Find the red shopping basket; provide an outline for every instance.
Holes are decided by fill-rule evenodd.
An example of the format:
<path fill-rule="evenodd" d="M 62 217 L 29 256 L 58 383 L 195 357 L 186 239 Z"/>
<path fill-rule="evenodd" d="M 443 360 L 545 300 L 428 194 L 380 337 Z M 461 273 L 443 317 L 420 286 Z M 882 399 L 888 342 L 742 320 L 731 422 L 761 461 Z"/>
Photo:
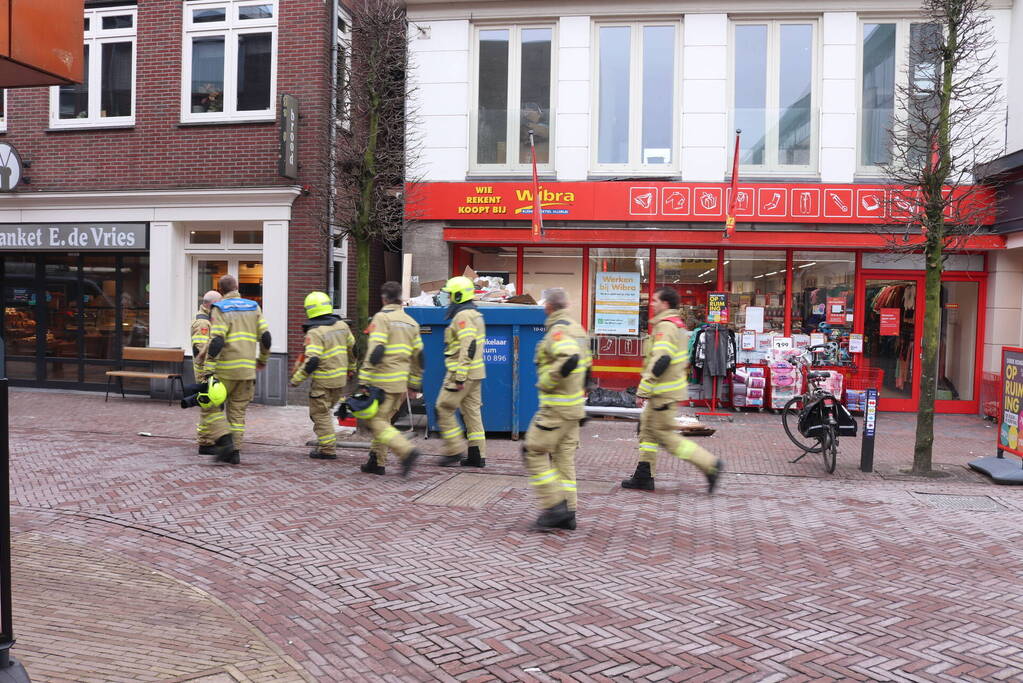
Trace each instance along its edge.
<path fill-rule="evenodd" d="M 845 392 L 845 403 L 850 411 L 864 412 L 866 397 L 866 390 L 872 388 L 880 392 L 883 382 L 884 371 L 880 368 L 866 367 L 852 368 L 846 379 Z"/>

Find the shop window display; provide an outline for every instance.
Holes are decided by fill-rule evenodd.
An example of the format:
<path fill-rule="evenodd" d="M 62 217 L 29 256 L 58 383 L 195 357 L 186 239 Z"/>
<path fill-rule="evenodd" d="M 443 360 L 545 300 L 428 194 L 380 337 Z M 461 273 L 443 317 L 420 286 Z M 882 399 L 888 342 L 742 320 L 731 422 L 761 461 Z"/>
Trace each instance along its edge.
<path fill-rule="evenodd" d="M 848 349 L 848 338 L 853 329 L 854 319 L 855 254 L 850 252 L 805 252 L 795 251 L 793 257 L 792 333 L 808 335 L 830 329 L 833 337 L 828 340 L 838 341 L 843 349 Z M 828 326 L 824 330 L 820 329 L 823 322 Z"/>
<path fill-rule="evenodd" d="M 692 330 L 705 321 L 707 312 L 707 294 L 716 289 L 718 265 L 718 250 L 678 249 L 657 249 L 656 254 L 656 287 L 671 287 L 677 290 L 680 296 L 680 308 L 687 327 Z"/>
<path fill-rule="evenodd" d="M 631 248 L 597 248 L 589 250 L 589 330 L 592 336 L 595 355 L 600 365 L 611 367 L 632 367 L 641 363 L 643 342 L 648 330 L 649 288 L 651 273 L 650 250 Z"/>
<path fill-rule="evenodd" d="M 784 333 L 786 273 L 786 255 L 785 251 L 725 250 L 724 268 L 725 290 L 728 294 L 729 323 L 736 331 L 747 328 L 747 307 L 763 307 L 763 332 Z"/>

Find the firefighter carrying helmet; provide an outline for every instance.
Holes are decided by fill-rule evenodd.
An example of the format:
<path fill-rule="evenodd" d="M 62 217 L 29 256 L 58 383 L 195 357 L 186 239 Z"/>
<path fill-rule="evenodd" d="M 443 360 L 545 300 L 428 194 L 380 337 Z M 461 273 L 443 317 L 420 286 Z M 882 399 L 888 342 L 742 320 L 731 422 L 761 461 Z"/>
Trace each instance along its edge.
<path fill-rule="evenodd" d="M 356 392 L 349 396 L 346 402 L 350 410 L 355 417 L 365 420 L 372 419 L 377 413 L 379 408 L 379 404 L 383 397 L 383 391 L 376 387 L 361 387 Z"/>
<path fill-rule="evenodd" d="M 202 408 L 217 407 L 223 404 L 227 397 L 228 393 L 224 384 L 219 380 L 214 377 L 210 377 L 207 382 L 199 386 L 206 387 L 196 394 L 196 401 Z"/>

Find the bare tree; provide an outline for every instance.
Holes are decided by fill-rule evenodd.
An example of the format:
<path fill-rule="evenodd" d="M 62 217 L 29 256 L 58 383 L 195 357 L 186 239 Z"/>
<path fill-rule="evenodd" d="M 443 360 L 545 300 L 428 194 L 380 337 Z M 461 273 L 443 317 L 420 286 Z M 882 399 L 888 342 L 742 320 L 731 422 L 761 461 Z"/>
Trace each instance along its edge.
<path fill-rule="evenodd" d="M 893 187 L 886 202 L 890 223 L 880 228 L 892 252 L 923 252 L 925 260 L 925 301 L 918 415 L 912 472 L 921 475 L 931 472 L 934 413 L 938 373 L 941 310 L 940 305 L 941 279 L 947 257 L 972 235 L 984 230 L 994 210 L 990 191 L 975 184 L 972 173 L 977 164 L 992 159 L 1001 152 L 1005 113 L 1000 101 L 1000 85 L 996 75 L 995 47 L 985 0 L 923 0 L 921 21 L 911 26 L 906 73 L 896 89 L 896 106 L 890 134 L 891 160 L 882 166 Z"/>
<path fill-rule="evenodd" d="M 406 16 L 403 2 L 396 0 L 361 0 L 351 5 L 351 43 L 338 46 L 333 106 L 336 129 L 335 140 L 327 156 L 329 185 L 325 190 L 330 208 L 323 223 L 323 237 L 331 247 L 340 246 L 346 238 L 354 242 L 356 255 L 356 324 L 360 333 L 369 321 L 371 249 L 374 244 L 396 247 L 407 224 L 405 182 L 407 169 L 414 163 L 411 155 L 417 147 L 412 136 L 406 135 L 410 113 L 405 109 L 413 94 L 410 89 Z"/>

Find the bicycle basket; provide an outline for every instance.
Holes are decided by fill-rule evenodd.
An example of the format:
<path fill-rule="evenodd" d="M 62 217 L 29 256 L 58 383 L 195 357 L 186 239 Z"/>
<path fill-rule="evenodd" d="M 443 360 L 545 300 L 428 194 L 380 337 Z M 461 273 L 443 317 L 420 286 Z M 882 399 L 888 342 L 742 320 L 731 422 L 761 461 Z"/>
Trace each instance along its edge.
<path fill-rule="evenodd" d="M 839 401 L 832 397 L 819 397 L 807 405 L 800 413 L 798 428 L 801 435 L 811 438 L 816 438 L 828 423 L 828 415 L 833 414 L 837 424 L 837 436 L 853 437 L 857 436 L 857 423 L 847 408 Z"/>

